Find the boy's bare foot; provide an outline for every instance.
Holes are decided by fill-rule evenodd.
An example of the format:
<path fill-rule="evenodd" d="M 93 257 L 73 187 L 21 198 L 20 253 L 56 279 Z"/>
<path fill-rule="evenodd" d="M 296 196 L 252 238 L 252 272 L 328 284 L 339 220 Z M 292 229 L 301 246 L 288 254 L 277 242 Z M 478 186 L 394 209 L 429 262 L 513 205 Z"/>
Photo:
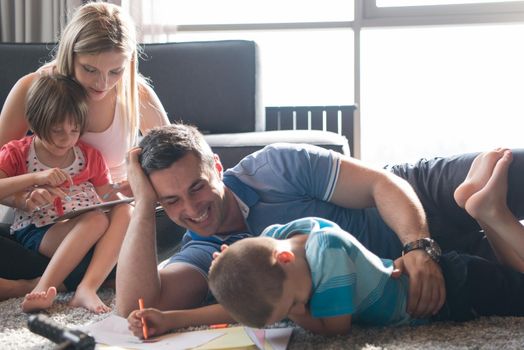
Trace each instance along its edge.
<path fill-rule="evenodd" d="M 98 296 L 95 291 L 90 290 L 86 288 L 78 288 L 75 293 L 69 304 L 70 306 L 77 307 L 83 307 L 94 313 L 100 314 L 110 312 L 111 308 L 104 304 Z"/>
<path fill-rule="evenodd" d="M 483 188 L 490 178 L 493 172 L 493 170 L 498 160 L 501 159 L 507 149 L 503 148 L 497 148 L 497 149 L 479 154 L 474 160 L 466 177 L 462 184 L 458 186 L 454 193 L 454 198 L 459 207 L 465 208 L 466 201 L 475 193 Z"/>
<path fill-rule="evenodd" d="M 512 154 L 510 150 L 506 150 L 503 154 L 503 157 L 499 159 L 494 168 L 491 176 L 483 188 L 475 193 L 466 201 L 465 206 L 466 211 L 474 218 L 482 222 L 491 222 L 496 219 L 497 215 L 501 209 L 506 207 L 508 183 L 507 185 L 508 170 L 512 160 Z"/>
<path fill-rule="evenodd" d="M 28 313 L 26 312 L 31 312 L 46 309 L 52 306 L 54 300 L 57 294 L 57 291 L 55 287 L 50 287 L 45 291 L 34 291 L 30 293 L 26 294 L 25 298 L 21 305 L 22 311 Z"/>

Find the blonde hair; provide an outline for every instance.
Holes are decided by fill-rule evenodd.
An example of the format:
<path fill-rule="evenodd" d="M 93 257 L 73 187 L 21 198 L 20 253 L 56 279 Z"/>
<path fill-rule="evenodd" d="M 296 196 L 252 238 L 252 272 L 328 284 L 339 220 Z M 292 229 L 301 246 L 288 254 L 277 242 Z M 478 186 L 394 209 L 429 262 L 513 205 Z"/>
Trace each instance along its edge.
<path fill-rule="evenodd" d="M 251 327 L 261 328 L 265 326 L 272 314 L 276 303 L 283 295 L 283 285 L 286 278 L 286 274 L 282 267 L 276 262 L 273 256 L 275 245 L 272 239 L 267 237 L 253 237 L 243 239 L 232 244 L 213 264 L 209 272 L 209 288 L 216 299 L 232 316 L 236 321 Z"/>
<path fill-rule="evenodd" d="M 75 54 L 96 54 L 113 50 L 125 54 L 129 59 L 129 64 L 117 86 L 117 93 L 123 115 L 128 116 L 127 122 L 130 138 L 130 145 L 136 144 L 139 125 L 139 98 L 138 83 L 147 83 L 138 73 L 138 46 L 136 40 L 136 30 L 133 20 L 123 12 L 119 6 L 107 3 L 94 2 L 82 6 L 77 9 L 71 20 L 64 29 L 57 49 L 54 63 L 56 68 L 56 72 L 70 77 L 74 76 L 74 60 Z"/>
<path fill-rule="evenodd" d="M 53 142 L 51 135 L 52 128 L 69 120 L 78 128 L 81 134 L 85 131 L 87 120 L 87 94 L 85 90 L 79 83 L 68 77 L 56 74 L 50 75 L 42 75 L 36 80 L 32 84 L 28 92 L 26 102 L 26 115 L 28 123 L 32 131 L 41 139 L 48 142 Z"/>

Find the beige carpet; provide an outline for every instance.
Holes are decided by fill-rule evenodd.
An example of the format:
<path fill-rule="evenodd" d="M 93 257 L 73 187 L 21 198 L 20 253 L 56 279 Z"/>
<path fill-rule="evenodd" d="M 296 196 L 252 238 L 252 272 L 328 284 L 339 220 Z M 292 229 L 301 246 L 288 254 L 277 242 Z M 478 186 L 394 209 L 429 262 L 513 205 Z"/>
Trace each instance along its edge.
<path fill-rule="evenodd" d="M 524 318 L 507 318 L 491 317 L 465 323 L 437 323 L 425 326 L 416 327 L 384 328 L 354 328 L 350 335 L 333 338 L 327 338 L 313 335 L 297 327 L 294 331 L 288 349 L 364 349 L 368 350 L 421 349 L 524 349 Z M 44 338 L 30 332 L 26 327 L 27 316 L 21 312 L 19 306 L 22 299 L 18 298 L 0 302 L 0 349 L 54 349 L 54 344 Z M 66 305 L 72 294 L 60 294 L 57 303 L 49 311 L 49 315 L 58 323 L 64 325 L 83 325 L 102 319 L 104 315 L 94 315 L 82 309 L 74 309 Z M 107 289 L 100 292 L 101 298 L 110 305 L 114 307 L 114 294 L 112 290 Z"/>

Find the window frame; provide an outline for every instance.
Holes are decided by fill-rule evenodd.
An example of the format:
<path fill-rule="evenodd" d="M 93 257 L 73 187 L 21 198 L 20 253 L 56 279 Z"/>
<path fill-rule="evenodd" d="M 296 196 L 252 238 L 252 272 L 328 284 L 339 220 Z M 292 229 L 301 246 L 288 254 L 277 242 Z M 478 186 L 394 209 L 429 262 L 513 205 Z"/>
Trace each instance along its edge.
<path fill-rule="evenodd" d="M 355 105 L 359 106 L 361 101 L 360 76 L 361 65 L 360 56 L 361 39 L 360 34 L 362 28 L 380 27 L 409 26 L 460 25 L 498 23 L 524 23 L 524 0 L 516 2 L 494 3 L 433 5 L 386 7 L 378 7 L 375 0 L 354 0 L 354 19 L 347 21 L 326 21 L 267 23 L 202 24 L 194 25 L 163 25 L 162 30 L 170 32 L 241 31 L 266 30 L 283 30 L 336 28 L 353 29 L 354 33 L 353 49 L 354 55 L 354 97 Z M 360 107 L 354 111 L 354 142 L 355 148 L 352 152 L 353 157 L 361 158 L 361 146 Z M 155 26 L 147 25 L 142 28 L 143 33 L 155 33 Z M 123 0 L 124 3 L 132 0 Z M 144 0 L 135 0 L 139 3 Z"/>
<path fill-rule="evenodd" d="M 378 7 L 375 0 L 356 0 L 363 2 L 362 14 L 363 26 L 382 26 L 443 25 L 464 24 L 487 23 L 520 22 L 524 22 L 524 1 L 495 3 L 460 4 L 426 5 L 408 6 L 386 7 Z M 355 12 L 355 17 L 361 14 Z"/>

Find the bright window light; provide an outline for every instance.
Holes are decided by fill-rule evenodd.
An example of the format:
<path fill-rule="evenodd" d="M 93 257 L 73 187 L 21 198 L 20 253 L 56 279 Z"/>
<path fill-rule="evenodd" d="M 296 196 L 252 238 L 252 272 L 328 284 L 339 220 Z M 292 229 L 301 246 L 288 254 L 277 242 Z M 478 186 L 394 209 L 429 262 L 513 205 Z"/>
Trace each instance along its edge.
<path fill-rule="evenodd" d="M 231 24 L 248 23 L 311 22 L 340 21 L 349 21 L 354 19 L 353 1 L 341 0 L 325 0 L 321 1 L 313 0 L 271 0 L 257 1 L 235 0 L 157 0 L 143 2 L 142 9 L 144 19 L 152 18 L 151 14 L 154 13 L 155 25 Z"/>
<path fill-rule="evenodd" d="M 524 75 L 524 46 L 521 41 L 524 36 L 524 24 L 490 25 L 367 29 L 362 31 L 362 84 L 361 97 L 362 159 L 380 164 L 413 161 L 421 157 L 442 156 L 465 152 L 487 150 L 496 147 L 522 147 L 522 132 L 524 128 L 524 106 L 522 102 Z"/>
<path fill-rule="evenodd" d="M 238 39 L 253 40 L 257 43 L 259 50 L 260 76 L 263 106 L 336 105 L 354 104 L 354 76 L 353 31 L 349 29 L 310 29 L 308 30 L 290 30 L 282 31 L 274 30 L 218 32 L 179 32 L 167 38 L 168 41 L 189 41 Z"/>
<path fill-rule="evenodd" d="M 473 4 L 496 3 L 518 2 L 522 2 L 522 0 L 376 0 L 377 7 L 394 7 L 417 6 L 439 5 L 468 4 Z"/>

